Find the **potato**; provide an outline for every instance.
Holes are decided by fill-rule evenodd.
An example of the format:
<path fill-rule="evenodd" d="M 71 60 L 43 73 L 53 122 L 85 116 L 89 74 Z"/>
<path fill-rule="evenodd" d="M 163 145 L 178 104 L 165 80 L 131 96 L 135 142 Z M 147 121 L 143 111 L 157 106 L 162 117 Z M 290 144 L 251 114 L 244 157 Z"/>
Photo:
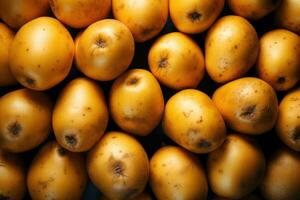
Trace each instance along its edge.
<path fill-rule="evenodd" d="M 300 37 L 296 34 L 292 32 L 282 29 L 276 29 L 278 30 L 273 30 L 264 34 L 260 40 L 260 50 L 258 58 L 257 65 L 258 76 L 262 79 L 269 83 L 273 88 L 279 91 L 282 91 L 290 89 L 296 85 L 300 78 Z"/>
<path fill-rule="evenodd" d="M 255 63 L 258 54 L 259 46 L 259 42 L 257 34 L 254 28 L 248 21 L 241 17 L 237 16 L 225 16 L 218 20 L 211 28 L 207 34 L 205 41 L 205 58 L 206 68 L 209 75 L 215 82 L 222 83 L 228 82 L 235 79 L 242 77 Z"/>
<path fill-rule="evenodd" d="M 27 182 L 28 188 L 30 195 L 33 200 L 49 199 L 66 200 L 80 200 L 84 192 L 87 181 L 87 174 L 85 168 L 84 161 L 83 157 L 79 154 L 73 153 L 66 150 L 54 141 L 50 141 L 43 146 L 39 151 L 30 165 L 27 177 Z"/>
<path fill-rule="evenodd" d="M 125 200 L 133 198 L 139 195 L 144 189 L 147 183 L 149 175 L 149 163 L 147 155 L 141 144 L 133 137 L 124 133 L 118 132 L 110 132 L 105 134 L 96 146 L 89 152 L 87 160 L 87 167 L 89 175 L 92 181 L 103 194 L 109 198 L 121 200 Z"/>
<path fill-rule="evenodd" d="M 168 17 L 168 0 L 135 0 L 112 0 L 112 9 L 114 18 L 124 23 L 131 31 L 133 35 L 136 42 L 144 42 L 158 35 L 165 25 Z"/>
<path fill-rule="evenodd" d="M 169 99 L 166 105 L 165 111 L 162 123 L 163 129 L 166 135 L 176 142 L 176 143 L 190 151 L 197 153 L 206 153 L 214 150 L 222 144 L 226 137 L 226 129 L 225 124 L 221 115 L 212 101 L 206 94 L 194 89 L 187 89 L 177 93 Z"/>
<path fill-rule="evenodd" d="M 0 148 L 7 151 L 14 152 L 24 152 L 34 148 L 43 142 L 47 137 L 50 131 L 51 125 L 52 104 L 47 96 L 43 93 L 34 91 L 27 89 L 20 89 L 15 91 L 10 92 L 0 98 Z"/>
<path fill-rule="evenodd" d="M 261 192 L 264 197 L 264 199 L 269 200 L 300 200 L 300 192 L 299 188 L 300 182 L 300 152 L 295 152 L 286 148 L 283 148 L 276 151 L 272 156 L 267 165 L 265 177 L 261 185 Z"/>
<path fill-rule="evenodd" d="M 143 136 L 150 134 L 153 129 L 158 125 L 162 117 L 164 109 L 164 100 L 162 92 L 159 84 L 152 74 L 146 70 L 140 69 L 134 69 L 126 72 L 117 79 L 113 84 L 110 93 L 109 101 L 110 103 L 110 110 L 112 117 L 119 127 L 125 131 L 136 135 Z"/>
<path fill-rule="evenodd" d="M 64 79 L 71 69 L 74 51 L 74 45 L 72 37 L 65 27 L 56 19 L 49 17 L 40 17 L 29 22 L 22 27 L 17 33 L 12 44 L 9 64 L 13 74 L 22 85 L 31 89 L 38 90 L 46 90 L 56 85 Z"/>
<path fill-rule="evenodd" d="M 197 157 L 196 157 L 189 152 L 179 147 L 173 146 L 167 146 L 159 149 L 153 156 L 150 161 L 150 185 L 155 195 L 158 200 L 169 200 L 190 199 L 205 200 L 207 197 L 208 188 L 207 183 L 206 176 L 203 168 Z"/>
<path fill-rule="evenodd" d="M 199 46 L 190 38 L 184 34 L 178 32 L 174 32 L 162 36 L 153 44 L 149 52 L 148 59 L 149 66 L 151 71 L 156 78 L 163 84 L 170 88 L 177 90 L 185 89 L 190 88 L 195 88 L 199 84 L 203 77 L 205 72 L 204 63 L 204 59 L 203 54 Z"/>
<path fill-rule="evenodd" d="M 224 6 L 224 0 L 201 0 L 203 1 L 195 0 L 170 0 L 169 3 L 170 15 L 173 22 L 177 29 L 182 32 L 193 34 L 199 33 L 204 31 L 210 27 L 217 18 L 221 12 Z"/>
<path fill-rule="evenodd" d="M 214 193 L 220 196 L 228 198 L 236 199 L 240 199 L 246 196 L 252 192 L 259 184 L 262 180 L 264 175 L 265 167 L 265 159 L 263 153 L 258 145 L 255 140 L 250 138 L 251 137 L 235 134 L 229 134 L 226 139 L 222 146 L 213 152 L 209 153 L 207 162 L 208 176 L 210 187 Z"/>
<path fill-rule="evenodd" d="M 53 12 L 57 19 L 70 26 L 74 28 L 82 28 L 87 26 L 97 21 L 107 17 L 110 11 L 111 7 L 111 0 L 55 0 L 49 0 L 51 8 Z"/>
<path fill-rule="evenodd" d="M 0 149 L 0 199 L 3 200 L 21 200 L 24 198 L 26 190 L 26 179 L 25 170 L 23 165 L 23 161 L 20 156 L 10 153 L 4 151 Z"/>
<path fill-rule="evenodd" d="M 49 7 L 49 3 L 48 0 L 1 0 L 0 3 L 0 18 L 7 24 L 11 27 L 15 29 L 18 29 L 26 23 L 34 19 L 48 14 Z"/>
<path fill-rule="evenodd" d="M 14 37 L 14 33 L 10 28 L 6 26 L 6 24 L 0 22 L 0 47 L 1 45 L 0 52 L 0 87 L 3 86 L 7 86 L 16 84 L 17 82 L 13 75 L 12 74 L 9 67 L 9 54 L 12 42 Z"/>
<path fill-rule="evenodd" d="M 75 55 L 76 62 L 77 68 L 87 76 L 94 79 L 102 81 L 106 81 L 114 79 L 125 71 L 128 67 L 133 59 L 135 46 L 133 37 L 129 29 L 125 25 L 120 22 L 116 20 L 110 19 L 106 19 L 97 22 L 89 26 L 78 38 L 76 46 Z"/>
<path fill-rule="evenodd" d="M 257 78 L 250 77 L 246 77 L 228 83 L 218 88 L 214 93 L 212 98 L 217 107 L 221 113 L 224 119 L 227 126 L 232 129 L 241 133 L 250 134 L 261 134 L 266 132 L 270 130 L 275 125 L 277 117 L 278 111 L 278 102 L 276 94 L 273 88 L 269 84 L 264 81 Z"/>
<path fill-rule="evenodd" d="M 276 125 L 276 131 L 279 138 L 288 146 L 292 149 L 300 152 L 300 88 L 297 89 L 287 94 L 282 100 L 279 106 L 278 115 L 278 119 Z"/>
<path fill-rule="evenodd" d="M 144 192 L 145 193 L 142 193 L 137 196 L 130 199 L 131 200 L 152 200 L 152 198 L 149 194 Z M 99 200 L 112 200 L 106 197 L 102 196 L 101 196 Z"/>
<path fill-rule="evenodd" d="M 272 12 L 278 6 L 279 6 L 281 0 L 246 0 L 248 1 L 242 0 L 227 0 L 227 3 L 230 9 L 236 14 L 251 20 L 258 20 L 262 18 Z"/>

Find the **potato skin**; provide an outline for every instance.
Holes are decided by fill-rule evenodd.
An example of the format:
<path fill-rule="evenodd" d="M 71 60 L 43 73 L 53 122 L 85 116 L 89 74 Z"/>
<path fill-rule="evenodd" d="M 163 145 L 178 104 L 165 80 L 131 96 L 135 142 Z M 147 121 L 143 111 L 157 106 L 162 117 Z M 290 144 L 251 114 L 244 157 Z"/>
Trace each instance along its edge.
<path fill-rule="evenodd" d="M 261 193 L 266 200 L 289 200 L 287 199 L 300 200 L 300 192 L 299 188 L 300 182 L 300 153 L 290 150 L 287 148 L 281 148 L 274 153 L 269 161 L 267 165 L 265 177 L 261 185 L 260 190 L 261 188 Z"/>
<path fill-rule="evenodd" d="M 18 153 L 27 151 L 37 146 L 43 142 L 47 137 L 50 131 L 51 126 L 52 104 L 48 96 L 41 92 L 34 91 L 27 89 L 19 89 L 6 94 L 0 98 L 0 148 L 10 152 Z"/>
<path fill-rule="evenodd" d="M 208 189 L 206 177 L 204 170 L 198 158 L 189 152 L 179 147 L 173 146 L 167 146 L 159 149 L 153 156 L 150 161 L 150 185 L 155 195 L 158 200 L 190 199 L 205 200 L 207 196 Z"/>
<path fill-rule="evenodd" d="M 28 88 L 36 90 L 46 90 L 56 85 L 64 79 L 71 69 L 74 51 L 74 43 L 70 34 L 64 26 L 56 19 L 49 17 L 41 17 L 33 20 L 24 25 L 17 33 L 12 44 L 10 56 L 10 67 L 13 74 L 22 85 Z"/>
<path fill-rule="evenodd" d="M 169 33 L 162 36 L 154 43 L 150 49 L 148 56 L 148 61 L 151 71 L 156 78 L 163 84 L 170 88 L 177 90 L 185 89 L 190 88 L 196 88 L 202 79 L 204 75 L 205 71 L 204 64 L 204 59 L 203 54 L 200 48 L 191 38 L 184 34 L 179 32 L 172 32 L 174 33 Z"/>
<path fill-rule="evenodd" d="M 97 21 L 103 19 L 107 17 L 110 11 L 111 7 L 111 0 L 100 0 L 102 1 L 96 0 L 49 0 L 50 5 L 53 12 L 57 19 L 70 26 L 74 28 L 84 28 Z"/>
<path fill-rule="evenodd" d="M 220 196 L 235 199 L 240 199 L 246 196 L 254 190 L 259 184 L 262 180 L 264 175 L 265 167 L 265 159 L 263 153 L 258 145 L 255 140 L 247 136 L 235 134 L 230 134 L 225 141 L 222 146 L 213 152 L 209 153 L 207 162 L 208 176 L 210 187 L 214 193 Z"/>
<path fill-rule="evenodd" d="M 278 113 L 278 102 L 276 94 L 273 88 L 269 84 L 264 81 L 257 78 L 249 77 L 244 77 L 228 83 L 218 88 L 214 93 L 212 98 L 215 104 L 221 113 L 225 122 L 227 126 L 233 130 L 246 134 L 250 134 L 255 135 L 264 133 L 271 129 L 275 125 Z"/>
<path fill-rule="evenodd" d="M 87 167 L 89 175 L 92 181 L 103 194 L 109 198 L 121 200 L 125 200 L 133 198 L 139 195 L 144 189 L 147 183 L 149 175 L 149 163 L 147 155 L 141 144 L 133 137 L 127 134 L 120 132 L 110 132 L 105 134 L 98 144 L 95 145 L 88 155 L 87 162 Z"/>
<path fill-rule="evenodd" d="M 26 190 L 26 179 L 25 170 L 23 165 L 23 161 L 19 155 L 6 152 L 0 149 L 0 199 L 17 200 L 21 200 L 24 198 Z"/>
<path fill-rule="evenodd" d="M 75 55 L 76 62 L 77 68 L 87 76 L 94 79 L 102 81 L 106 81 L 114 79 L 125 71 L 128 67 L 133 59 L 134 53 L 135 48 L 134 39 L 129 29 L 122 23 L 116 20 L 110 19 L 106 19 L 97 22 L 89 26 L 81 35 L 78 39 L 76 46 Z"/>
<path fill-rule="evenodd" d="M 300 37 L 296 34 L 290 31 L 282 29 L 276 29 L 264 34 L 260 40 L 260 50 L 258 58 L 257 65 L 258 76 L 262 79 L 269 83 L 273 88 L 279 91 L 284 91 L 290 89 L 296 85 L 300 78 Z"/>
<path fill-rule="evenodd" d="M 162 91 L 158 82 L 152 74 L 148 71 L 141 69 L 133 69 L 126 72 L 117 79 L 115 81 L 112 86 L 110 93 L 109 102 L 110 110 L 112 117 L 119 127 L 125 131 L 136 135 L 143 136 L 150 134 L 153 129 L 158 125 L 163 115 L 164 107 L 164 100 Z"/>
<path fill-rule="evenodd" d="M 73 153 L 66 150 L 61 147 L 56 141 L 51 141 L 42 146 L 42 147 L 39 151 L 30 165 L 29 170 L 27 176 L 27 182 L 28 188 L 30 195 L 33 200 L 49 199 L 66 200 L 80 200 L 84 192 L 87 181 L 87 174 L 85 168 L 84 161 L 83 157 L 79 154 Z"/>
<path fill-rule="evenodd" d="M 222 144 L 226 137 L 226 128 L 222 116 L 210 98 L 206 94 L 194 89 L 186 89 L 188 90 L 183 90 L 177 93 L 169 99 L 166 105 L 162 124 L 165 134 L 178 144 L 190 151 L 196 153 L 207 153 L 216 149 Z"/>
<path fill-rule="evenodd" d="M 207 34 L 205 41 L 205 58 L 206 68 L 209 75 L 215 82 L 222 83 L 228 82 L 235 79 L 242 77 L 255 63 L 258 54 L 259 46 L 259 42 L 258 37 L 256 31 L 252 25 L 245 19 L 241 17 L 237 16 L 225 16 L 221 18 L 212 26 Z"/>
<path fill-rule="evenodd" d="M 137 0 L 112 0 L 112 9 L 114 18 L 124 23 L 131 31 L 133 35 L 136 42 L 144 42 L 154 37 L 159 34 L 159 33 L 163 28 L 166 23 L 168 16 L 168 0 L 141 0 L 135 1 Z"/>
<path fill-rule="evenodd" d="M 170 15 L 173 22 L 177 29 L 181 32 L 192 34 L 200 33 L 204 31 L 210 27 L 217 18 L 221 12 L 224 6 L 224 0 L 201 0 L 203 1 L 195 0 L 170 0 L 169 5 Z"/>

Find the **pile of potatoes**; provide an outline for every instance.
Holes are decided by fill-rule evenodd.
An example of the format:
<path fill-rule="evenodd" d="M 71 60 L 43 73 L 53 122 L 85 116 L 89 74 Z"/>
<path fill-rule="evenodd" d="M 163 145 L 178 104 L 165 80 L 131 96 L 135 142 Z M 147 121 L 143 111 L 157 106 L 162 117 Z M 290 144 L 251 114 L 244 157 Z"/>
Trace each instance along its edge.
<path fill-rule="evenodd" d="M 220 200 L 242 199 L 247 200 L 300 200 L 300 88 L 298 84 L 300 77 L 300 0 L 0 0 L 0 200 L 19 200 L 23 199 L 44 200 L 110 199 L 115 200 L 203 200 L 207 199 Z"/>

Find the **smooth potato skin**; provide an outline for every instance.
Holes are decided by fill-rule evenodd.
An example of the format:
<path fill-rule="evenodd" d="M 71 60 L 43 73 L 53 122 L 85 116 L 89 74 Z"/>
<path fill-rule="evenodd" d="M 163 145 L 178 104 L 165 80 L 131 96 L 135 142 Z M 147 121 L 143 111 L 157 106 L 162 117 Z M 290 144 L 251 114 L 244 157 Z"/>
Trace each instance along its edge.
<path fill-rule="evenodd" d="M 252 25 L 245 19 L 241 17 L 237 16 L 229 15 L 231 16 L 225 16 L 219 19 L 210 29 L 205 39 L 205 59 L 206 69 L 209 75 L 215 82 L 222 83 L 228 82 L 234 80 L 243 76 L 255 63 L 258 54 L 259 46 L 259 42 L 258 37 L 256 31 Z"/>
<path fill-rule="evenodd" d="M 139 1 L 133 0 L 112 0 L 112 9 L 114 17 L 118 20 L 124 23 L 131 31 L 133 35 L 136 42 L 144 42 L 154 37 L 159 34 L 159 33 L 163 28 L 166 23 L 168 16 L 168 0 L 137 0 Z"/>
<path fill-rule="evenodd" d="M 167 146 L 159 149 L 153 156 L 150 161 L 150 185 L 155 195 L 158 200 L 171 200 L 190 199 L 205 200 L 207 197 L 208 188 L 207 183 L 206 176 L 203 168 L 197 157 L 185 150 L 179 147 L 173 146 Z"/>
<path fill-rule="evenodd" d="M 10 153 L 4 151 L 0 149 L 0 199 L 18 200 L 22 200 L 24 198 L 26 190 L 26 180 L 25 169 L 23 165 L 23 162 L 20 156 Z"/>
<path fill-rule="evenodd" d="M 46 139 L 49 134 L 51 127 L 52 104 L 48 96 L 41 92 L 38 92 L 27 89 L 19 89 L 6 94 L 0 98 L 0 148 L 10 152 L 18 153 L 27 151 L 34 148 L 40 144 Z"/>
<path fill-rule="evenodd" d="M 89 26 L 81 35 L 76 43 L 75 57 L 76 61 L 77 68 L 87 76 L 94 79 L 102 81 L 106 81 L 114 79 L 125 71 L 128 67 L 133 59 L 134 53 L 135 48 L 134 39 L 129 29 L 122 23 L 116 20 L 110 19 L 106 19 L 97 22 Z"/>
<path fill-rule="evenodd" d="M 148 71 L 141 69 L 133 69 L 126 72 L 117 79 L 113 84 L 110 92 L 109 103 L 110 110 L 112 117 L 119 127 L 125 131 L 136 135 L 143 136 L 150 134 L 153 129 L 158 125 L 163 115 L 164 107 L 164 100 L 162 91 L 158 82 L 152 74 Z"/>
<path fill-rule="evenodd" d="M 105 134 L 98 144 L 95 145 L 88 155 L 87 162 L 87 167 L 89 175 L 92 181 L 104 195 L 111 199 L 125 200 L 133 198 L 142 193 L 147 183 L 149 175 L 149 163 L 147 155 L 141 144 L 133 137 L 127 134 L 120 132 L 110 132 Z"/>
<path fill-rule="evenodd" d="M 200 48 L 191 38 L 184 34 L 179 32 L 172 32 L 174 33 L 169 33 L 162 36 L 154 43 L 150 49 L 148 56 L 148 61 L 150 69 L 153 74 L 160 82 L 168 87 L 176 90 L 180 90 L 190 88 L 196 88 L 202 79 L 204 75 L 205 71 L 204 62 L 204 57 L 202 52 Z"/>
<path fill-rule="evenodd" d="M 264 81 L 257 78 L 249 77 L 244 77 L 228 83 L 218 88 L 214 93 L 212 99 L 215 104 L 221 113 L 226 124 L 230 128 L 241 133 L 255 135 L 264 133 L 273 128 L 276 122 L 277 117 L 278 113 L 278 102 L 276 94 L 273 88 L 268 84 Z"/>
<path fill-rule="evenodd" d="M 56 85 L 64 79 L 71 69 L 74 52 L 74 43 L 70 34 L 64 26 L 56 19 L 49 17 L 41 17 L 33 20 L 24 25 L 17 33 L 12 44 L 10 56 L 10 62 L 9 62 L 11 70 L 16 79 L 25 87 L 35 90 L 46 90 Z"/>
<path fill-rule="evenodd" d="M 221 12 L 224 6 L 224 0 L 201 0 L 203 1 L 195 0 L 169 0 L 169 9 L 171 18 L 177 29 L 181 32 L 192 34 L 200 33 L 204 31 L 210 27 L 217 18 Z"/>
<path fill-rule="evenodd" d="M 262 151 L 254 139 L 252 139 L 246 136 L 235 134 L 228 135 L 226 140 L 221 147 L 214 151 L 209 153 L 207 162 L 208 176 L 210 187 L 214 193 L 220 196 L 235 199 L 240 199 L 246 196 L 254 190 L 259 184 L 262 180 L 264 175 L 265 167 L 265 159 Z"/>
<path fill-rule="evenodd" d="M 27 176 L 27 182 L 28 188 L 30 195 L 33 200 L 51 199 L 64 200 L 80 200 L 84 192 L 87 181 L 87 174 L 85 168 L 84 161 L 83 157 L 79 154 L 73 153 L 66 150 L 61 147 L 56 141 L 51 141 L 43 145 L 41 149 L 40 149 L 30 165 Z"/>
<path fill-rule="evenodd" d="M 111 0 L 55 0 L 49 0 L 51 8 L 54 14 L 59 20 L 68 25 L 74 28 L 84 28 L 97 21 L 103 19 L 107 17 L 110 11 L 111 7 Z"/>
<path fill-rule="evenodd" d="M 262 79 L 269 83 L 273 88 L 279 91 L 284 91 L 290 89 L 296 85 L 300 78 L 300 37 L 296 34 L 290 31 L 282 29 L 277 29 L 271 31 L 264 34 L 260 40 L 260 50 L 258 58 L 257 65 L 258 76 Z"/>

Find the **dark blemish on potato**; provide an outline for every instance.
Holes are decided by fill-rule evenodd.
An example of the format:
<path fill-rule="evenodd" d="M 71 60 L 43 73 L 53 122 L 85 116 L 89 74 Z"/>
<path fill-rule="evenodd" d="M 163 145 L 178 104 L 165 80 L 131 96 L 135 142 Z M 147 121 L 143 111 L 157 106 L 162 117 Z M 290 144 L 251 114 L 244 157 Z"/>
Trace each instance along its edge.
<path fill-rule="evenodd" d="M 58 147 L 57 151 L 60 156 L 62 156 L 66 155 L 67 151 L 62 147 Z"/>
<path fill-rule="evenodd" d="M 44 181 L 38 181 L 38 185 L 43 189 L 46 189 L 47 188 L 49 183 L 53 182 L 54 180 L 51 176 L 48 180 Z"/>
<path fill-rule="evenodd" d="M 37 65 L 38 68 L 41 68 L 41 65 Z M 52 67 L 52 69 L 53 69 L 53 68 Z"/>
<path fill-rule="evenodd" d="M 282 84 L 286 82 L 286 81 L 285 77 L 279 77 L 276 82 L 279 84 Z"/>
<path fill-rule="evenodd" d="M 81 115 L 84 117 L 87 115 L 84 113 Z"/>
<path fill-rule="evenodd" d="M 0 194 L 0 200 L 10 200 L 10 197 L 8 196 L 6 196 L 2 194 Z"/>
<path fill-rule="evenodd" d="M 132 199 L 139 191 L 139 189 L 133 188 L 129 188 L 125 191 L 124 192 L 124 199 Z"/>
<path fill-rule="evenodd" d="M 117 160 L 112 163 L 112 168 L 113 172 L 117 177 L 124 176 L 126 175 L 124 173 L 125 167 L 122 161 L 119 161 Z"/>
<path fill-rule="evenodd" d="M 212 144 L 206 140 L 205 139 L 201 139 L 197 144 L 198 147 L 203 148 L 208 148 L 212 146 Z"/>
<path fill-rule="evenodd" d="M 142 27 L 141 34 L 145 36 L 151 34 L 152 33 L 154 29 L 152 28 L 143 28 Z"/>
<path fill-rule="evenodd" d="M 158 67 L 160 68 L 164 68 L 167 67 L 168 63 L 168 58 L 166 57 L 164 57 L 160 59 L 158 63 Z"/>
<path fill-rule="evenodd" d="M 93 109 L 91 107 L 87 107 L 85 108 L 89 111 Z"/>
<path fill-rule="evenodd" d="M 64 136 L 66 143 L 72 147 L 76 146 L 77 144 L 77 140 L 75 135 L 73 134 L 69 134 L 71 135 L 66 135 Z"/>
<path fill-rule="evenodd" d="M 126 85 L 130 85 L 128 86 L 132 85 L 136 85 L 138 83 L 139 79 L 139 78 L 135 76 L 130 78 L 129 79 L 126 84 Z"/>
<path fill-rule="evenodd" d="M 194 110 L 189 110 L 191 111 L 183 112 L 181 113 L 185 116 L 183 117 L 189 118 L 191 114 L 193 111 Z"/>
<path fill-rule="evenodd" d="M 106 41 L 101 38 L 98 38 L 95 43 L 96 43 L 96 45 L 100 48 L 105 48 L 107 46 Z"/>
<path fill-rule="evenodd" d="M 11 133 L 11 135 L 16 136 L 18 136 L 20 132 L 22 129 L 22 128 L 19 122 L 16 121 L 8 125 L 7 130 L 8 128 L 9 133 Z"/>
<path fill-rule="evenodd" d="M 201 115 L 198 120 L 197 119 L 196 123 L 202 123 L 203 121 L 203 119 Z"/>
<path fill-rule="evenodd" d="M 219 169 L 218 172 L 219 174 L 223 174 L 224 171 L 221 169 Z"/>
<path fill-rule="evenodd" d="M 29 77 L 25 77 L 25 81 L 28 85 L 33 86 L 35 85 L 35 80 Z"/>
<path fill-rule="evenodd" d="M 202 15 L 202 14 L 197 11 L 193 11 L 193 12 L 188 13 L 187 17 L 194 23 L 196 21 L 200 21 L 200 19 Z"/>
<path fill-rule="evenodd" d="M 297 116 L 297 119 L 300 119 L 300 116 Z"/>
<path fill-rule="evenodd" d="M 234 45 L 234 49 L 238 49 L 238 45 Z"/>
<path fill-rule="evenodd" d="M 291 135 L 291 139 L 295 142 L 300 142 L 300 126 L 297 126 L 294 130 Z"/>
<path fill-rule="evenodd" d="M 224 75 L 220 74 L 217 76 L 221 78 L 221 77 Z"/>
<path fill-rule="evenodd" d="M 29 48 L 26 48 L 26 52 L 29 52 Z"/>
<path fill-rule="evenodd" d="M 256 105 L 251 105 L 243 109 L 241 114 L 240 115 L 241 118 L 249 120 L 255 117 L 256 107 Z"/>
<path fill-rule="evenodd" d="M 112 139 L 116 139 L 118 137 L 116 136 L 112 136 Z"/>

